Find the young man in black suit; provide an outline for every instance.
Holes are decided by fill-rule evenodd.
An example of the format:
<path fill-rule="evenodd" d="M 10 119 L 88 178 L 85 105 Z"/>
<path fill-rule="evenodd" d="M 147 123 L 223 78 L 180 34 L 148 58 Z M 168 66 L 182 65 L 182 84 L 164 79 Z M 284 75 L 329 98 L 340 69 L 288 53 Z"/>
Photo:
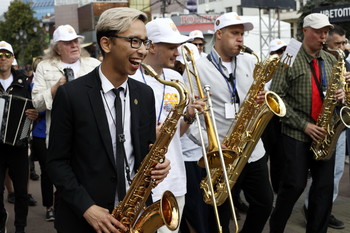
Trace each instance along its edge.
<path fill-rule="evenodd" d="M 150 44 L 146 34 L 145 22 L 147 18 L 145 14 L 140 11 L 129 8 L 112 8 L 102 14 L 96 27 L 97 39 L 104 58 L 102 64 L 89 74 L 59 87 L 53 103 L 49 144 L 48 167 L 49 174 L 58 191 L 59 198 L 56 211 L 55 227 L 59 233 L 87 232 L 123 232 L 127 229 L 110 214 L 115 206 L 123 197 L 117 189 L 118 184 L 125 182 L 124 188 L 128 189 L 128 183 L 125 177 L 134 175 L 141 162 L 149 150 L 149 145 L 155 141 L 155 101 L 152 89 L 144 84 L 128 78 L 128 76 L 134 74 L 147 54 Z M 124 88 L 119 94 L 122 104 L 122 116 L 125 140 L 124 144 L 125 152 L 125 161 L 130 169 L 130 174 L 124 175 L 123 179 L 118 179 L 119 166 L 118 161 L 116 130 L 118 119 L 115 113 L 114 101 L 117 97 L 113 90 L 120 87 Z M 158 183 L 164 179 L 170 170 L 170 161 L 166 159 L 164 163 L 158 164 L 152 174 L 152 178 L 156 179 Z"/>

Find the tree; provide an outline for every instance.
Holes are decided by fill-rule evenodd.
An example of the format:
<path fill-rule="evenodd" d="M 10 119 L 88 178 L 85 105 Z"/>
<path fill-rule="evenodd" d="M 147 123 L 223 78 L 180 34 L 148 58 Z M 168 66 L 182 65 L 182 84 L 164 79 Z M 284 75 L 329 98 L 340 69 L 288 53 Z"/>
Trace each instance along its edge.
<path fill-rule="evenodd" d="M 302 30 L 301 31 L 304 17 L 309 14 L 312 13 L 312 9 L 320 7 L 331 6 L 341 5 L 345 4 L 349 4 L 349 0 L 308 0 L 306 4 L 300 9 L 298 13 L 301 13 L 301 17 L 298 20 L 298 38 L 301 38 Z M 343 23 L 336 23 L 343 28 L 347 31 L 347 39 L 350 35 L 350 22 L 341 22 Z"/>
<path fill-rule="evenodd" d="M 43 38 L 43 31 L 40 27 L 37 19 L 32 16 L 34 12 L 29 3 L 24 3 L 19 0 L 13 0 L 10 5 L 7 12 L 4 13 L 5 22 L 0 22 L 0 36 L 1 40 L 4 40 L 11 44 L 14 50 L 14 53 L 18 63 L 22 68 L 26 64 L 31 64 L 32 58 L 41 55 L 41 38 Z M 23 35 L 19 37 L 19 33 L 22 29 Z M 24 38 L 24 34 L 26 34 L 26 38 Z"/>

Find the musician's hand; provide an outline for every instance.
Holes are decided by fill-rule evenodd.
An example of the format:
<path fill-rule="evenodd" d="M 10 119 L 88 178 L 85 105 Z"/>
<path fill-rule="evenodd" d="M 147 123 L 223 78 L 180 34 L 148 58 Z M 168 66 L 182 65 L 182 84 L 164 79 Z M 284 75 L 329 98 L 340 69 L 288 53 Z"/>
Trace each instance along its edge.
<path fill-rule="evenodd" d="M 126 232 L 127 228 L 121 223 L 117 220 L 109 213 L 108 209 L 106 209 L 96 205 L 92 205 L 91 207 L 87 209 L 83 215 L 83 216 L 90 225 L 94 228 L 97 233 L 117 233 Z"/>
<path fill-rule="evenodd" d="M 256 101 L 258 104 L 262 104 L 265 100 L 265 98 L 266 90 L 262 90 L 264 91 L 260 91 L 257 96 Z"/>
<path fill-rule="evenodd" d="M 204 111 L 207 99 L 208 98 L 201 98 L 193 101 L 191 100 L 187 107 L 187 112 L 186 110 L 187 117 L 192 118 L 196 117 L 195 116 L 195 109 L 197 109 L 198 113 L 202 113 Z"/>
<path fill-rule="evenodd" d="M 340 103 L 344 103 L 345 97 L 345 91 L 342 89 L 338 89 L 337 91 L 336 89 L 335 95 L 336 99 L 340 101 L 342 102 Z"/>
<path fill-rule="evenodd" d="M 158 163 L 155 167 L 155 169 L 151 171 L 151 178 L 157 181 L 154 182 L 157 184 L 158 184 L 164 180 L 167 176 L 168 175 L 171 168 L 170 163 L 170 159 L 169 161 L 166 157 L 163 163 Z"/>
<path fill-rule="evenodd" d="M 160 133 L 160 130 L 162 126 L 163 123 L 159 122 L 157 122 L 156 129 L 156 137 L 157 139 Z"/>
<path fill-rule="evenodd" d="M 305 129 L 304 130 L 305 133 L 312 138 L 313 141 L 319 141 L 324 139 L 327 133 L 326 130 L 312 123 L 308 123 Z"/>
<path fill-rule="evenodd" d="M 344 78 L 347 83 L 350 83 L 350 72 L 345 72 L 344 74 Z"/>
<path fill-rule="evenodd" d="M 37 119 L 39 115 L 39 112 L 35 109 L 27 109 L 25 112 L 26 116 L 28 119 L 33 121 Z"/>
<path fill-rule="evenodd" d="M 53 100 L 55 96 L 57 91 L 58 87 L 66 83 L 67 81 L 66 77 L 64 76 L 62 76 L 57 82 L 56 84 L 51 87 L 51 92 L 52 98 Z"/>

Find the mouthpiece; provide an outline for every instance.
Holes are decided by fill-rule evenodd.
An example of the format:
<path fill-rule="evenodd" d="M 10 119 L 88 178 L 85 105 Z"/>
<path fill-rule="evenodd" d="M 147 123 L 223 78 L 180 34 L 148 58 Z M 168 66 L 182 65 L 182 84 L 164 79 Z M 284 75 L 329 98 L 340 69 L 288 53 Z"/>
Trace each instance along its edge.
<path fill-rule="evenodd" d="M 327 50 L 327 45 L 325 41 L 324 41 L 322 42 L 321 43 L 321 44 L 324 50 Z"/>
<path fill-rule="evenodd" d="M 248 47 L 243 45 L 241 48 L 242 52 L 247 52 L 245 53 L 253 54 L 253 50 Z"/>

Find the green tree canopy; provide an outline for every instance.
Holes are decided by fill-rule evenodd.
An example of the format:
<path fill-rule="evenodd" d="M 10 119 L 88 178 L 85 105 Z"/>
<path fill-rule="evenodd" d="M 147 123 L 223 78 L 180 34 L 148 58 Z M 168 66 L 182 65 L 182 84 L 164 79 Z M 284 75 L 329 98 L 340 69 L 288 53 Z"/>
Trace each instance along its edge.
<path fill-rule="evenodd" d="M 39 21 L 35 18 L 33 16 L 34 11 L 31 7 L 30 3 L 24 3 L 19 0 L 13 0 L 8 9 L 4 14 L 5 21 L 0 22 L 0 41 L 2 40 L 6 41 L 12 45 L 18 64 L 22 67 L 26 64 L 31 64 L 32 58 L 42 54 L 41 50 L 42 46 L 41 46 L 43 35 L 43 31 L 41 27 L 40 29 Z M 20 31 L 22 31 L 23 35 L 19 36 Z M 23 37 L 24 33 L 26 35 L 26 39 Z"/>

